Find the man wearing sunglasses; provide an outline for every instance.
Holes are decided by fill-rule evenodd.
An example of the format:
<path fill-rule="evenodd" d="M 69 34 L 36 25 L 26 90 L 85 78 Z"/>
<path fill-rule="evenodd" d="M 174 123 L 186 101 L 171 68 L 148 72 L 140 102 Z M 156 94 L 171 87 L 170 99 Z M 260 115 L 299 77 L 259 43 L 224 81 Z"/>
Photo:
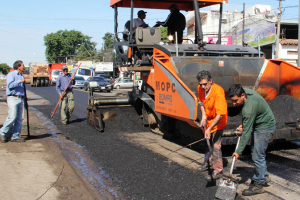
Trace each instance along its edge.
<path fill-rule="evenodd" d="M 72 84 L 73 86 L 75 82 L 74 80 L 74 76 L 70 76 L 72 75 L 68 73 L 68 68 L 67 66 L 63 66 L 62 68 L 63 72 L 57 79 L 56 86 L 56 90 L 58 93 L 61 99 L 61 120 L 62 124 L 67 125 L 74 109 L 75 105 L 74 98 L 72 90 L 73 89 Z M 62 94 L 65 89 L 67 89 L 63 97 Z M 72 81 L 71 83 L 68 87 L 68 85 L 71 79 Z M 66 110 L 66 105 L 68 109 Z"/>
<path fill-rule="evenodd" d="M 199 83 L 198 89 L 199 101 L 203 103 L 205 110 L 206 118 L 207 122 L 201 122 L 201 125 L 205 127 L 204 130 L 205 137 L 209 138 L 212 145 L 213 151 L 213 155 L 209 158 L 208 163 L 204 163 L 202 167 L 198 168 L 199 171 L 203 171 L 207 170 L 212 164 L 213 171 L 212 175 L 208 175 L 205 179 L 209 181 L 213 180 L 220 178 L 223 170 L 222 154 L 221 149 L 221 142 L 222 134 L 227 122 L 227 103 L 225 97 L 225 93 L 222 87 L 213 82 L 210 72 L 204 70 L 200 72 L 196 77 Z"/>

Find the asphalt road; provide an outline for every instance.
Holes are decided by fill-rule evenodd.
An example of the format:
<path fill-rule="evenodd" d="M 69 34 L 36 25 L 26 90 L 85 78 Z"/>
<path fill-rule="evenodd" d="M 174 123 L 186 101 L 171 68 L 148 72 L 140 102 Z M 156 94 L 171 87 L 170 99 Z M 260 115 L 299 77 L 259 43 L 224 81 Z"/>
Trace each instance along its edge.
<path fill-rule="evenodd" d="M 103 176 L 113 183 L 113 187 L 119 189 L 120 193 L 130 199 L 213 199 L 217 188 L 215 182 L 207 183 L 204 178 L 207 172 L 200 173 L 196 171 L 203 160 L 203 152 L 193 151 L 187 148 L 182 149 L 182 152 L 173 153 L 172 150 L 182 147 L 175 144 L 149 132 L 148 128 L 143 126 L 141 118 L 137 114 L 134 108 L 130 107 L 113 109 L 117 117 L 105 121 L 106 127 L 103 133 L 96 131 L 86 123 L 86 105 L 88 101 L 88 93 L 79 89 L 74 89 L 75 109 L 69 125 L 65 126 L 60 124 L 60 115 L 59 110 L 51 120 L 64 135 L 85 148 L 87 152 L 98 165 L 97 167 Z M 300 175 L 300 142 L 287 142 L 285 143 L 275 143 L 271 145 L 267 153 L 267 166 L 272 180 L 269 187 L 265 187 L 265 192 L 259 196 L 247 197 L 246 200 L 267 199 L 297 199 L 300 195 L 300 183 L 299 179 Z M 31 99 L 32 105 L 49 118 L 58 100 L 58 96 L 54 87 L 29 87 L 26 88 L 38 95 L 31 94 L 31 97 L 36 100 Z M 250 153 L 249 148 L 246 148 L 239 160 L 235 165 L 234 174 L 236 178 L 240 179 L 237 199 L 242 199 L 241 191 L 249 186 L 249 182 L 253 172 L 253 164 Z M 235 147 L 223 146 L 222 150 L 224 163 L 224 173 L 228 173 L 230 166 L 227 161 L 232 162 L 230 157 Z M 114 90 L 110 93 L 102 93 L 96 92 L 95 95 L 107 96 L 125 92 L 125 90 Z M 99 184 L 94 186 L 98 188 L 102 188 Z M 115 199 L 125 199 L 117 196 Z M 40 101 L 45 101 L 42 106 Z"/>
<path fill-rule="evenodd" d="M 207 184 L 202 174 L 181 166 L 154 152 L 137 143 L 130 142 L 125 135 L 138 133 L 149 132 L 149 128 L 142 126 L 142 121 L 133 108 L 129 107 L 116 110 L 117 116 L 113 119 L 107 120 L 105 132 L 102 133 L 95 130 L 88 125 L 86 121 L 86 106 L 88 99 L 88 93 L 79 89 L 74 89 L 75 109 L 71 118 L 71 122 L 68 126 L 61 125 L 59 110 L 51 120 L 63 134 L 85 148 L 94 161 L 96 161 L 109 180 L 113 182 L 128 199 L 181 199 L 213 199 L 217 187 L 213 184 Z M 50 116 L 58 100 L 58 96 L 54 87 L 30 87 L 28 84 L 27 89 L 41 96 L 51 102 L 47 105 L 35 105 L 33 106 L 46 116 Z M 113 90 L 113 94 L 125 90 Z M 110 95 L 106 93 L 97 93 L 101 95 Z"/>

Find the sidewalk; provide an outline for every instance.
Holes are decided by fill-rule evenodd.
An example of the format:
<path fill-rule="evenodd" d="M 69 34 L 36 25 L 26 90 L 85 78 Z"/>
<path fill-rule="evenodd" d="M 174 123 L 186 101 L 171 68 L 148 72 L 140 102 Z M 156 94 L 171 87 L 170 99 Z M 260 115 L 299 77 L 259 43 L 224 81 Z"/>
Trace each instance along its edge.
<path fill-rule="evenodd" d="M 54 137 L 45 126 L 43 122 L 44 119 L 39 116 L 39 112 L 33 109 L 29 109 L 30 123 L 30 129 L 31 139 L 23 143 L 10 142 L 4 143 L 0 143 L 0 182 L 1 188 L 0 193 L 1 199 L 49 199 L 105 199 L 100 196 L 98 191 L 68 162 L 62 153 L 57 141 L 54 141 L 54 138 L 60 141 L 61 145 L 65 142 L 72 143 L 59 134 Z M 7 106 L 5 94 L 5 82 L 0 82 L 0 127 L 2 127 L 7 115 Z M 23 125 L 22 132 L 23 137 L 27 135 L 26 122 L 26 113 Z"/>

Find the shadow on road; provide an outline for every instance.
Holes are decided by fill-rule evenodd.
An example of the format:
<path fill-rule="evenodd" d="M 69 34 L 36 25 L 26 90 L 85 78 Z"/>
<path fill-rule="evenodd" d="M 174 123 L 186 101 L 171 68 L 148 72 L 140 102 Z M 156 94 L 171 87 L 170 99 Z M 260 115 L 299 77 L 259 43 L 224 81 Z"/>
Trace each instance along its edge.
<path fill-rule="evenodd" d="M 86 117 L 84 118 L 78 118 L 74 120 L 70 121 L 70 123 L 74 123 L 79 122 L 86 121 L 87 118 Z"/>

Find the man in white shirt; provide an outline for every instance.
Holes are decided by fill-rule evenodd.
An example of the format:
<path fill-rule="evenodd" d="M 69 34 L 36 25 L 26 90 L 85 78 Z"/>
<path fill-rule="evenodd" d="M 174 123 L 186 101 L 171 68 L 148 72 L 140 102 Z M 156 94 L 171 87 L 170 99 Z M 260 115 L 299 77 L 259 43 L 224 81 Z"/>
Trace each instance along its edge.
<path fill-rule="evenodd" d="M 140 10 L 139 12 L 138 10 L 137 16 L 138 14 L 138 18 L 133 19 L 133 29 L 134 31 L 137 27 L 141 27 L 145 28 L 149 26 L 144 22 L 145 17 L 146 19 L 146 13 L 148 13 L 142 10 Z"/>

